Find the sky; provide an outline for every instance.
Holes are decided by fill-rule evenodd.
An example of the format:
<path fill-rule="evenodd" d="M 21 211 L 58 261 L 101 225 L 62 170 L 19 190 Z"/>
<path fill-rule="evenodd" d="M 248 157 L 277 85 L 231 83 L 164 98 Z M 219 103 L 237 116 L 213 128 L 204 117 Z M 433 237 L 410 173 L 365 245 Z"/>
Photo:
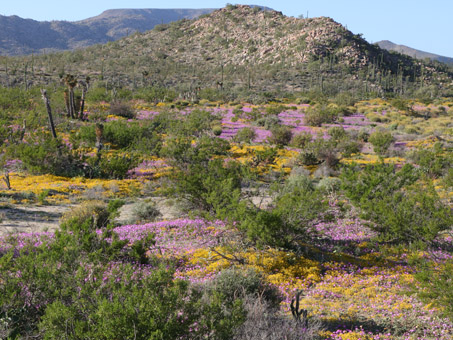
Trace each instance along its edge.
<path fill-rule="evenodd" d="M 362 34 L 365 39 L 371 43 L 383 40 L 387 40 L 421 50 L 453 58 L 453 0 L 256 0 L 254 1 L 231 1 L 232 4 L 256 4 L 269 7 L 286 15 L 296 17 L 300 15 L 312 17 L 327 16 L 342 24 L 355 34 Z M 129 0 L 79 0 L 73 1 L 51 0 L 0 0 L 0 15 L 17 15 L 23 18 L 28 18 L 41 21 L 60 20 L 76 21 L 97 15 L 108 9 L 123 8 L 222 8 L 229 2 L 215 0 L 207 1 L 197 0 L 185 1 L 173 0 L 159 1 Z"/>

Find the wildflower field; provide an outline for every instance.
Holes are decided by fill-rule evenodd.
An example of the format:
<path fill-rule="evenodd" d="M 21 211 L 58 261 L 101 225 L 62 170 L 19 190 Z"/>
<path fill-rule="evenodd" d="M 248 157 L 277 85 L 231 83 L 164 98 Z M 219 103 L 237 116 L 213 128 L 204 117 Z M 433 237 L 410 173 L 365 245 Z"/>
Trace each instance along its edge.
<path fill-rule="evenodd" d="M 2 141 L 1 159 L 4 171 L 0 188 L 0 204 L 11 207 L 48 206 L 71 206 L 61 219 L 59 232 L 3 234 L 0 238 L 0 339 L 44 338 L 167 339 L 290 339 L 453 339 L 452 283 L 453 230 L 452 131 L 453 104 L 445 98 L 423 104 L 411 99 L 403 109 L 392 100 L 368 99 L 344 105 L 333 100 L 300 100 L 296 105 L 285 100 L 263 104 L 211 102 L 150 103 L 140 100 L 125 102 L 122 111 L 105 102 L 88 101 L 83 120 L 57 116 L 57 138 L 48 133 L 44 115 L 22 127 L 21 118 L 11 119 Z M 166 198 L 179 213 L 179 218 L 168 220 L 156 200 Z M 118 222 L 124 203 L 137 208 L 127 224 Z"/>

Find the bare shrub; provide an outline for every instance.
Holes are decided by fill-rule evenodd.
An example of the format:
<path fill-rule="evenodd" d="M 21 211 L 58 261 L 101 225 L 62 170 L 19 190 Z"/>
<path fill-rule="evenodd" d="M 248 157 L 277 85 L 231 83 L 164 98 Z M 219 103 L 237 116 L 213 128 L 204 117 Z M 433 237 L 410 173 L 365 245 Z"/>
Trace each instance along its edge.
<path fill-rule="evenodd" d="M 151 201 L 147 202 L 141 202 L 136 205 L 133 210 L 133 214 L 136 221 L 137 222 L 152 222 L 156 220 L 161 214 L 157 207 L 155 203 Z"/>
<path fill-rule="evenodd" d="M 121 102 L 116 101 L 111 103 L 110 108 L 110 114 L 123 117 L 128 119 L 132 119 L 135 118 L 135 113 L 131 106 L 129 104 Z"/>
<path fill-rule="evenodd" d="M 247 313 L 246 321 L 236 331 L 233 340 L 279 340 L 283 339 L 288 340 L 309 340 L 320 339 L 318 334 L 321 330 L 321 323 L 317 320 L 310 318 L 308 321 L 308 327 L 303 326 L 290 317 L 282 314 L 278 311 L 272 308 L 266 300 L 261 297 L 249 296 L 244 297 L 244 307 Z"/>

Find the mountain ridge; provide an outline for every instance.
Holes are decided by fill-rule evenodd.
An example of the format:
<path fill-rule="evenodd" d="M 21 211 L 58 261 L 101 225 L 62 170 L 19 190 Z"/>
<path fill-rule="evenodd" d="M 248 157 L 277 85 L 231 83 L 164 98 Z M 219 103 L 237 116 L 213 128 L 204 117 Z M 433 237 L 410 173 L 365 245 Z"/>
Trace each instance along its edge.
<path fill-rule="evenodd" d="M 170 22 L 185 18 L 190 19 L 212 12 L 214 8 L 204 9 L 118 9 L 106 10 L 97 16 L 77 21 L 38 21 L 31 19 L 25 19 L 16 15 L 10 16 L 0 16 L 0 55 L 16 55 L 37 54 L 88 47 L 92 45 L 105 43 L 116 40 L 136 31 L 144 32 L 151 29 L 158 24 Z"/>
<path fill-rule="evenodd" d="M 428 58 L 437 61 L 449 64 L 453 64 L 453 58 L 440 55 L 420 50 L 412 48 L 408 46 L 400 44 L 396 44 L 388 40 L 383 40 L 375 43 L 382 48 L 390 51 L 394 51 L 403 54 L 419 59 L 423 59 Z"/>
<path fill-rule="evenodd" d="M 386 92 L 403 93 L 409 89 L 420 89 L 435 82 L 443 85 L 452 83 L 451 72 L 401 54 L 390 53 L 368 42 L 358 34 L 354 34 L 332 19 L 327 17 L 309 18 L 288 17 L 277 11 L 265 11 L 245 5 L 228 5 L 223 8 L 191 20 L 186 19 L 156 26 L 153 30 L 132 34 L 119 40 L 82 49 L 44 55 L 5 59 L 0 74 L 4 75 L 4 84 L 32 84 L 60 81 L 68 73 L 101 81 L 109 88 L 135 88 L 140 87 L 178 88 L 178 91 L 194 91 L 194 89 L 209 88 L 222 91 L 227 88 L 236 91 L 307 91 L 312 89 L 324 93 L 336 93 L 349 90 L 382 94 Z"/>

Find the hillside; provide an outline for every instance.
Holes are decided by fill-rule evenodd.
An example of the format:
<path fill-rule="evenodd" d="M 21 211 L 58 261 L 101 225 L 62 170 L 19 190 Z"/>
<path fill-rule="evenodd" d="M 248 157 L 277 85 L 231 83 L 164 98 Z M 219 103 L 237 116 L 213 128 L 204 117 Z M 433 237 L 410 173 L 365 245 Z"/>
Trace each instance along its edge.
<path fill-rule="evenodd" d="M 182 20 L 168 24 L 161 24 L 146 33 L 135 33 L 117 41 L 71 52 L 7 59 L 3 63 L 3 83 L 9 85 L 26 81 L 28 85 L 53 82 L 66 73 L 72 73 L 80 76 L 89 75 L 93 78 L 106 82 L 107 86 L 119 88 L 126 86 L 156 86 L 177 88 L 182 91 L 191 91 L 198 88 L 209 88 L 225 89 L 269 91 L 305 91 L 313 88 L 329 94 L 349 90 L 364 92 L 393 92 L 400 93 L 432 83 L 451 84 L 451 76 L 447 73 L 407 56 L 393 54 L 367 42 L 359 35 L 355 35 L 340 24 L 327 17 L 301 19 L 284 16 L 281 12 L 265 11 L 256 7 L 227 5 L 229 6 L 193 20 Z"/>
<path fill-rule="evenodd" d="M 34 20 L 21 18 L 17 16 L 0 16 L 0 55 L 14 55 L 46 53 L 52 51 L 81 48 L 96 44 L 101 44 L 121 38 L 137 31 L 142 32 L 152 29 L 157 24 L 173 22 L 184 18 L 192 19 L 204 14 L 211 12 L 215 9 L 114 9 L 108 10 L 97 16 L 76 22 L 60 21 L 42 22 Z"/>
<path fill-rule="evenodd" d="M 429 59 L 449 64 L 453 64 L 453 58 L 443 56 L 423 51 L 419 50 L 403 45 L 396 44 L 392 42 L 387 40 L 383 40 L 376 43 L 380 48 L 388 50 L 393 51 L 413 57 L 418 59 L 422 59 L 429 58 Z"/>

